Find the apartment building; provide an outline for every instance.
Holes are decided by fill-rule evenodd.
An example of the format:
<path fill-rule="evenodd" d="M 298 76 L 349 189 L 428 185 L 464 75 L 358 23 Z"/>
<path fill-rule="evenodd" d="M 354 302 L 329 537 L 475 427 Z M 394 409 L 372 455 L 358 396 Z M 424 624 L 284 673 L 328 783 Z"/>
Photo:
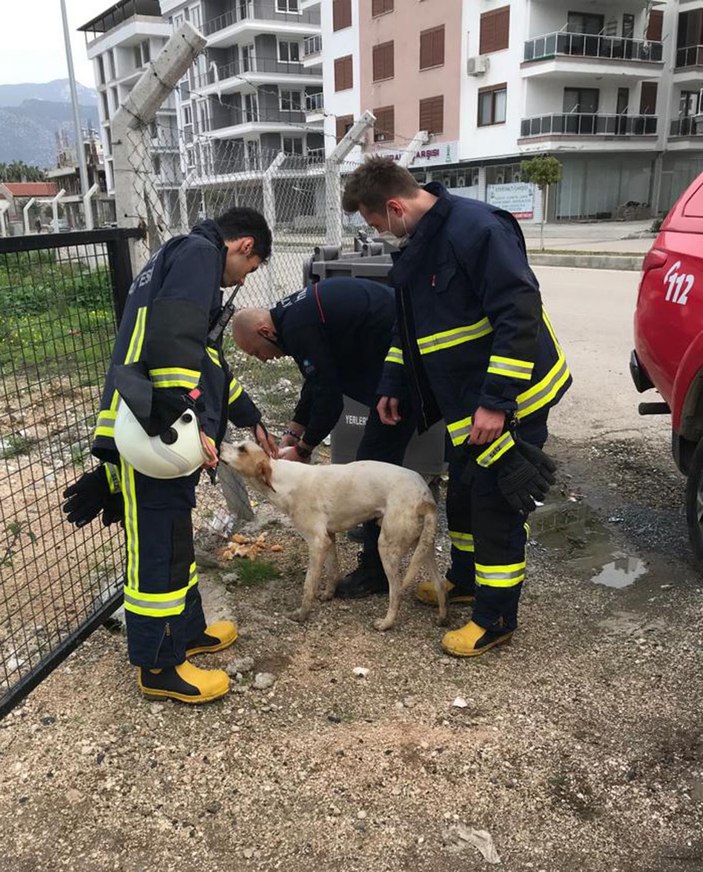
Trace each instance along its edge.
<path fill-rule="evenodd" d="M 302 156 L 322 155 L 324 146 L 321 106 L 322 79 L 319 10 L 303 9 L 300 0 L 161 0 L 161 11 L 170 28 L 176 28 L 187 19 L 207 37 L 207 47 L 182 82 L 179 91 L 179 122 L 186 144 L 186 171 L 196 176 L 223 177 L 241 172 L 264 171 L 277 152 Z"/>
<path fill-rule="evenodd" d="M 520 161 L 534 154 L 553 154 L 562 162 L 565 174 L 549 207 L 550 219 L 600 218 L 642 215 L 668 207 L 703 165 L 703 0 L 628 0 L 575 2 L 560 0 L 413 0 L 334 0 L 302 5 L 321 8 L 326 133 L 340 136 L 363 110 L 371 109 L 377 116 L 377 127 L 364 149 L 399 154 L 418 130 L 427 130 L 431 138 L 414 159 L 411 169 L 423 180 L 438 178 L 457 192 L 498 202 L 524 199 L 527 193 L 520 179 Z M 540 203 L 514 206 L 525 217 L 539 218 Z"/>
<path fill-rule="evenodd" d="M 152 58 L 156 57 L 171 34 L 171 26 L 162 18 L 158 0 L 121 0 L 78 29 L 85 33 L 88 58 L 92 61 L 97 92 L 106 181 L 108 193 L 114 196 L 114 178 L 112 158 L 112 119 Z M 158 112 L 152 128 L 151 150 L 154 175 L 165 202 L 176 197 L 181 169 L 175 97 L 170 97 Z"/>

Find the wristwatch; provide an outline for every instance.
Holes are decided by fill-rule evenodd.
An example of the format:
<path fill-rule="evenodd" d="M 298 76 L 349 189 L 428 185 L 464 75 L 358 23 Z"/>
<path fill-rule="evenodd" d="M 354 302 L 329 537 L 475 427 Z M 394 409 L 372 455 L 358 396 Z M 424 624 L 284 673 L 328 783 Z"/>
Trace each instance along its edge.
<path fill-rule="evenodd" d="M 299 441 L 295 447 L 296 451 L 301 458 L 305 459 L 309 459 L 312 455 L 313 449 L 302 447 Z"/>
<path fill-rule="evenodd" d="M 289 436 L 296 440 L 296 442 L 300 442 L 301 435 L 289 429 L 285 429 L 283 436 Z"/>

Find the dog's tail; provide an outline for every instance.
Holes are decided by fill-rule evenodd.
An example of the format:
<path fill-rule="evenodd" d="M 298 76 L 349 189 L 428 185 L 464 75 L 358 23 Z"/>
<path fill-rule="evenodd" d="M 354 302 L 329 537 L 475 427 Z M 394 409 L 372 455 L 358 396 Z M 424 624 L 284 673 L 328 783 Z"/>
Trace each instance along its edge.
<path fill-rule="evenodd" d="M 423 518 L 423 526 L 414 552 L 402 583 L 402 589 L 407 588 L 418 574 L 425 563 L 435 560 L 434 550 L 437 525 L 437 508 L 435 503 L 427 501 L 420 505 L 418 512 Z"/>

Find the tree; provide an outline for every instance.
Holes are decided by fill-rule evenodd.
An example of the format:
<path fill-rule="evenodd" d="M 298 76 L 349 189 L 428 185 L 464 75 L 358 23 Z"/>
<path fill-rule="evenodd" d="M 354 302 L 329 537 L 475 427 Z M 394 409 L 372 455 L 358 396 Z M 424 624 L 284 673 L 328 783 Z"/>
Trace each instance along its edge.
<path fill-rule="evenodd" d="M 548 205 L 549 186 L 558 183 L 562 176 L 562 165 L 557 158 L 549 156 L 537 156 L 521 162 L 521 177 L 523 181 L 533 183 L 539 187 L 542 197 L 542 211 L 540 233 L 540 242 L 541 250 L 544 251 L 544 227 Z"/>
<path fill-rule="evenodd" d="M 16 161 L 8 164 L 0 162 L 0 182 L 25 182 L 41 181 L 45 179 L 45 172 L 38 167 L 33 165 L 28 165 L 22 161 Z"/>

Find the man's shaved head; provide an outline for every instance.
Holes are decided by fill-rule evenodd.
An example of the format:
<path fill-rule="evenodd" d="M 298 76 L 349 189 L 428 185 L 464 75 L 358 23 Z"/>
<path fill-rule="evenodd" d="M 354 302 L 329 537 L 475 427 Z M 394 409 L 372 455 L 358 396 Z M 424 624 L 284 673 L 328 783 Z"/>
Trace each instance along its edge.
<path fill-rule="evenodd" d="M 285 353 L 278 343 L 276 331 L 269 310 L 262 308 L 244 308 L 235 312 L 232 321 L 232 335 L 235 343 L 242 351 L 263 361 L 284 356 Z"/>

